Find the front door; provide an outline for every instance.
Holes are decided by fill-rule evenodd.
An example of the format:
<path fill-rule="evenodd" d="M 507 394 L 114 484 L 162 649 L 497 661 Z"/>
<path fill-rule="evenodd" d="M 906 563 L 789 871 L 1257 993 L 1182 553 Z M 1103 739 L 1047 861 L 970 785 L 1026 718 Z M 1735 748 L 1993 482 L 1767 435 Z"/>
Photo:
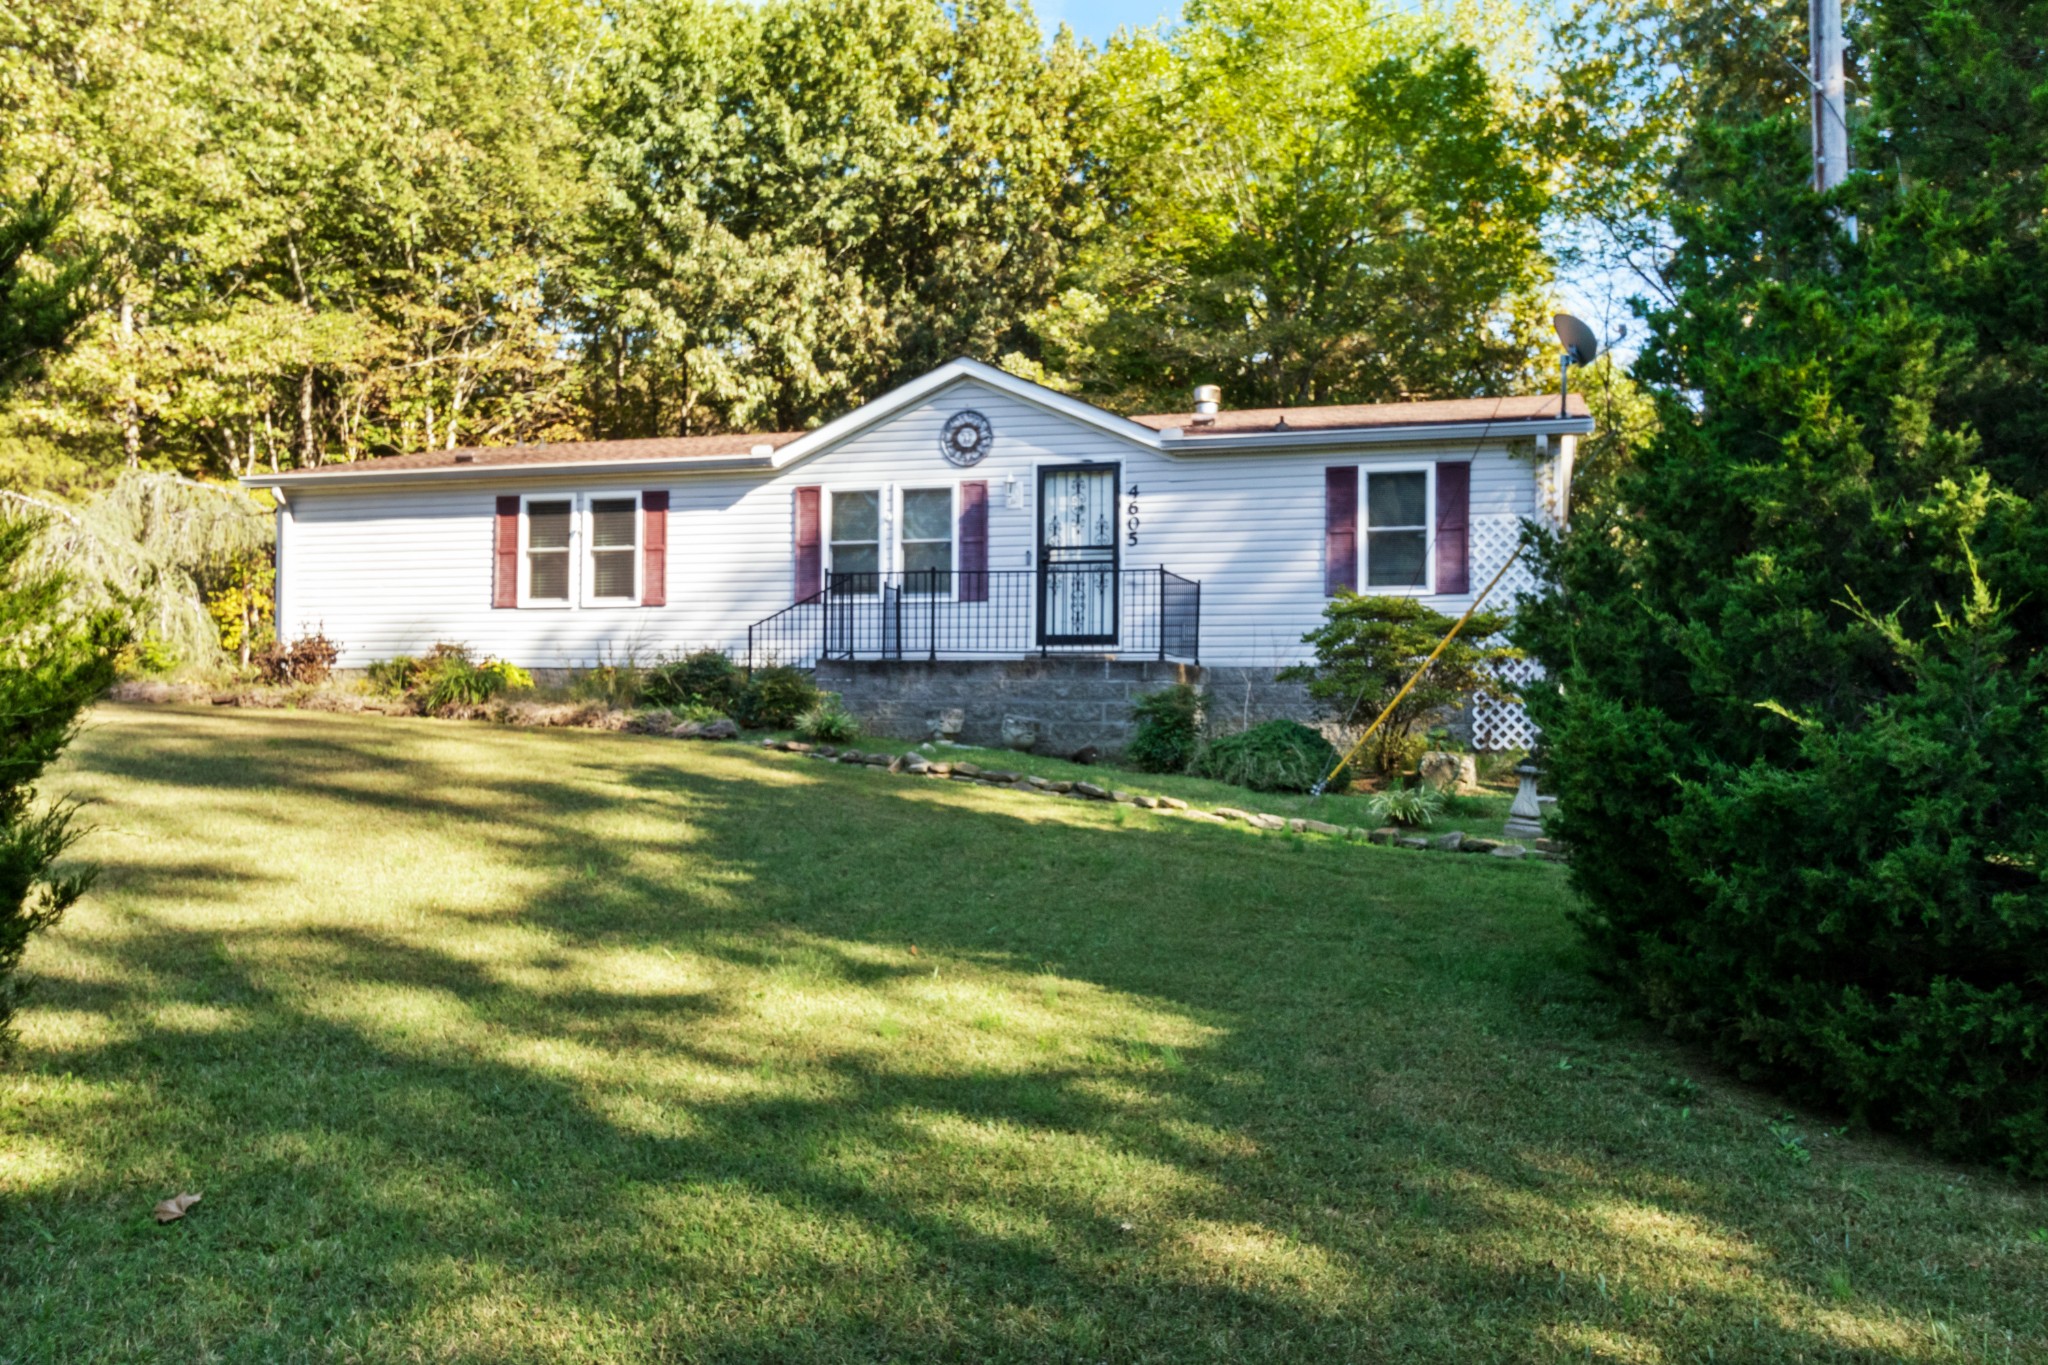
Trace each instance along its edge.
<path fill-rule="evenodd" d="M 1117 507 L 1120 467 L 1114 463 L 1041 467 L 1039 474 L 1040 539 L 1038 585 L 1040 645 L 1117 644 L 1119 628 Z"/>

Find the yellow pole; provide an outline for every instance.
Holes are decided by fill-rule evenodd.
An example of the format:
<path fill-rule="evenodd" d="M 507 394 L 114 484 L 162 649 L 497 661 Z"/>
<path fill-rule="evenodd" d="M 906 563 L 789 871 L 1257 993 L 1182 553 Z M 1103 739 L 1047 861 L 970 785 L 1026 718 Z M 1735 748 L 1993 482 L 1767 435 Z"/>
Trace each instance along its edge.
<path fill-rule="evenodd" d="M 1322 796 L 1330 783 L 1352 760 L 1403 699 L 1463 628 L 1520 556 L 1522 547 L 1518 544 L 1515 550 L 1456 622 L 1451 629 L 1361 736 L 1358 741 L 1330 772 L 1311 789 L 1312 798 Z"/>

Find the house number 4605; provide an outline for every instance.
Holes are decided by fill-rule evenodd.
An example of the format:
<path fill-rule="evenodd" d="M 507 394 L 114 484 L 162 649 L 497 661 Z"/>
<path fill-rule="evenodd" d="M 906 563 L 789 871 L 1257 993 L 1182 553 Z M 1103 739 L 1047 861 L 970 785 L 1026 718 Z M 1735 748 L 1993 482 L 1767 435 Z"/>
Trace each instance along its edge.
<path fill-rule="evenodd" d="M 1126 528 L 1128 545 L 1135 546 L 1139 543 L 1139 528 L 1140 524 L 1138 499 L 1140 490 L 1134 483 L 1127 491 L 1128 502 Z"/>

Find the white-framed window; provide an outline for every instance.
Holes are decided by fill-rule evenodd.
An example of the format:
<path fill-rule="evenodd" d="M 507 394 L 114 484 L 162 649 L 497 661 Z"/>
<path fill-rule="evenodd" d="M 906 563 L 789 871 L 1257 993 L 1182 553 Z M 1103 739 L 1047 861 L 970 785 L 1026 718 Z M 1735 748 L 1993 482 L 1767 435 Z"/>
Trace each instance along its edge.
<path fill-rule="evenodd" d="M 1431 467 L 1360 470 L 1366 486 L 1361 490 L 1360 591 L 1368 593 L 1428 593 L 1431 581 L 1430 547 L 1434 489 Z"/>
<path fill-rule="evenodd" d="M 872 593 L 878 591 L 878 576 L 881 571 L 882 523 L 882 492 L 878 489 L 832 491 L 827 494 L 828 554 L 827 571 L 839 592 Z"/>
<path fill-rule="evenodd" d="M 569 607 L 573 601 L 575 499 L 568 495 L 536 495 L 523 498 L 520 531 L 519 596 L 520 606 L 541 607 Z"/>
<path fill-rule="evenodd" d="M 636 604 L 640 601 L 641 520 L 638 494 L 588 495 L 586 503 L 586 605 Z"/>
<path fill-rule="evenodd" d="M 949 596 L 954 592 L 956 511 L 954 487 L 904 489 L 899 527 L 899 562 L 903 571 L 905 590 L 913 594 Z"/>

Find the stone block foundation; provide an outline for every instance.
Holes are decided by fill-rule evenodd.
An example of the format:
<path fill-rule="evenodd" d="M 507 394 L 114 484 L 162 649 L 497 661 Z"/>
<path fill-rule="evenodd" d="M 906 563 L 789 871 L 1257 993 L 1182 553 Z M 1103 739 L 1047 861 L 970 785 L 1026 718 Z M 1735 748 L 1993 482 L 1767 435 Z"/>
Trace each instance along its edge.
<path fill-rule="evenodd" d="M 1277 682 L 1271 669 L 1206 668 L 1166 662 L 1049 657 L 994 661 L 829 661 L 817 665 L 816 684 L 838 694 L 871 733 L 914 740 L 945 738 L 966 744 L 1066 754 L 1091 746 L 1106 754 L 1124 749 L 1132 732 L 1131 706 L 1139 695 L 1184 682 L 1207 691 L 1211 725 L 1228 731 L 1279 716 L 1311 721 L 1313 712 L 1302 684 Z"/>

